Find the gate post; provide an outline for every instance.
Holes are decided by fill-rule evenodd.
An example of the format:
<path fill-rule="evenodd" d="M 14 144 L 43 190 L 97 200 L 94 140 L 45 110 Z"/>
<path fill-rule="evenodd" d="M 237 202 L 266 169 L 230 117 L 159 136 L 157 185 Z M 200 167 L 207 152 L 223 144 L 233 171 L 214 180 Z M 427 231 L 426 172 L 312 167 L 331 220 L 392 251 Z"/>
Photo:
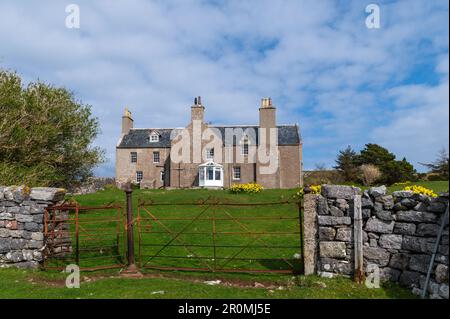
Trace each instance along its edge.
<path fill-rule="evenodd" d="M 133 277 L 142 277 L 142 275 L 139 271 L 135 264 L 134 245 L 134 221 L 132 201 L 132 188 L 130 183 L 127 183 L 124 190 L 126 195 L 126 206 L 127 216 L 126 220 L 127 240 L 127 268 L 122 271 L 122 275 Z"/>
<path fill-rule="evenodd" d="M 317 201 L 318 195 L 312 194 L 309 188 L 307 186 L 304 191 L 303 206 L 303 227 L 302 231 L 303 235 L 303 239 L 302 246 L 303 244 L 304 275 L 310 275 L 315 274 L 317 270 L 318 246 L 317 238 L 318 234 L 317 215 Z"/>

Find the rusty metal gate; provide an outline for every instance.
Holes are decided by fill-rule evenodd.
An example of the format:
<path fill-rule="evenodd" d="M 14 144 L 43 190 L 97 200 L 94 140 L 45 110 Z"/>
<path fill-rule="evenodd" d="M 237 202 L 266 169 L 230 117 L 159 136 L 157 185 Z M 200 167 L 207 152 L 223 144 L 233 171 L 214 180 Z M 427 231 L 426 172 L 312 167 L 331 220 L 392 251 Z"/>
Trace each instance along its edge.
<path fill-rule="evenodd" d="M 225 272 L 289 273 L 299 273 L 303 272 L 302 231 L 302 205 L 298 202 L 283 201 L 266 203 L 238 203 L 222 202 L 211 199 L 195 203 L 157 203 L 150 200 L 139 203 L 136 221 L 138 240 L 138 265 L 139 269 L 182 270 Z"/>
<path fill-rule="evenodd" d="M 138 269 L 183 270 L 222 272 L 292 273 L 303 272 L 302 203 L 294 201 L 283 201 L 259 203 L 240 203 L 224 202 L 211 198 L 193 203 L 158 203 L 151 200 L 140 201 L 135 212 L 131 200 L 131 189 L 127 193 L 126 215 L 124 208 L 119 204 L 89 207 L 76 204 L 48 207 L 45 213 L 44 232 L 45 247 L 43 269 L 63 269 L 69 264 L 78 264 L 82 270 L 95 270 L 113 268 L 135 268 L 135 240 Z"/>
<path fill-rule="evenodd" d="M 124 267 L 126 263 L 125 257 L 124 210 L 120 205 L 108 205 L 92 207 L 65 204 L 60 206 L 54 206 L 46 209 L 44 217 L 44 238 L 45 244 L 43 269 L 63 269 L 69 264 L 78 264 L 82 270 L 93 270 Z"/>

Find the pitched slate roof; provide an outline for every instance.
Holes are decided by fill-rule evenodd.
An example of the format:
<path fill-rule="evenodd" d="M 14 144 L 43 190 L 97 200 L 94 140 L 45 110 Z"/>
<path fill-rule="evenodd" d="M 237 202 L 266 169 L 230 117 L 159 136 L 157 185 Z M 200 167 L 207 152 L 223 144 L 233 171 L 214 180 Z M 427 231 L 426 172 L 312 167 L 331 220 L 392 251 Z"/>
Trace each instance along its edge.
<path fill-rule="evenodd" d="M 172 131 L 180 130 L 182 129 L 131 129 L 129 133 L 123 136 L 117 147 L 118 148 L 170 148 L 171 135 Z M 296 145 L 300 143 L 301 139 L 298 126 L 296 125 L 278 125 L 278 145 Z M 211 125 L 209 127 L 220 131 L 223 141 L 225 138 L 225 131 L 228 129 L 241 129 L 245 132 L 248 129 L 253 130 L 256 134 L 256 140 L 258 144 L 258 125 L 238 126 L 215 126 Z M 158 142 L 150 142 L 149 137 L 152 132 L 158 132 L 160 137 Z M 232 144 L 236 145 L 236 139 L 235 137 Z"/>

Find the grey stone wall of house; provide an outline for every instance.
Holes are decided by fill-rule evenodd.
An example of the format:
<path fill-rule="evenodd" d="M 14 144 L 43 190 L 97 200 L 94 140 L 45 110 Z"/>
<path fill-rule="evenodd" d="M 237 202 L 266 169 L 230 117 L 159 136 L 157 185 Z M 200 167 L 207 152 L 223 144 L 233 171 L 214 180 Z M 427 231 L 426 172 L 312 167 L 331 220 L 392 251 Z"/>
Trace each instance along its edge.
<path fill-rule="evenodd" d="M 363 192 L 360 189 L 348 186 L 323 185 L 321 195 L 316 196 L 316 205 L 305 207 L 305 216 L 317 216 L 317 233 L 315 238 L 305 238 L 306 242 L 316 242 L 316 248 L 305 247 L 305 259 L 307 254 L 314 254 L 316 265 L 308 267 L 315 268 L 320 275 L 330 277 L 337 274 L 353 277 L 355 268 L 354 255 L 354 199 L 356 195 L 361 195 L 362 227 L 364 267 L 367 271 L 374 263 L 380 271 L 380 279 L 384 281 L 391 280 L 409 288 L 416 294 L 420 294 L 424 288 L 426 275 L 441 224 L 444 223 L 445 227 L 440 241 L 426 295 L 432 298 L 448 298 L 448 278 L 449 234 L 448 219 L 444 220 L 445 212 L 449 199 L 448 193 L 435 198 L 413 193 L 412 191 L 398 191 L 388 195 L 385 186 L 375 187 Z M 305 230 L 305 234 L 314 234 Z"/>
<path fill-rule="evenodd" d="M 65 189 L 36 187 L 38 188 L 30 188 L 23 186 L 16 186 L 4 187 L 0 186 L 0 267 L 8 267 L 13 266 L 27 268 L 37 268 L 44 258 L 45 243 L 44 236 L 44 214 L 47 207 L 54 205 L 63 200 L 65 195 Z"/>

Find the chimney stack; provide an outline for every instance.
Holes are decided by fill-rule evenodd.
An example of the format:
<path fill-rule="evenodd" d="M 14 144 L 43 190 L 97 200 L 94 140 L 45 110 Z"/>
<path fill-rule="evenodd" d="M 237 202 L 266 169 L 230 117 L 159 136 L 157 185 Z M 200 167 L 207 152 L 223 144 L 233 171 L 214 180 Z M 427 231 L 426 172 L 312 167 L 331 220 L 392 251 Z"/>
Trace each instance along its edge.
<path fill-rule="evenodd" d="M 126 108 L 125 107 L 124 113 L 122 117 L 122 134 L 128 134 L 131 128 L 133 128 L 133 120 L 131 116 L 131 112 Z"/>
<path fill-rule="evenodd" d="M 260 128 L 275 128 L 276 126 L 276 109 L 272 104 L 272 100 L 269 96 L 269 98 L 262 98 L 261 100 L 261 104 L 259 110 L 259 124 Z"/>
<path fill-rule="evenodd" d="M 191 121 L 198 120 L 200 120 L 203 124 L 204 120 L 204 112 L 205 108 L 202 104 L 201 100 L 201 96 L 197 96 L 199 97 L 195 97 L 193 106 L 191 106 Z"/>

